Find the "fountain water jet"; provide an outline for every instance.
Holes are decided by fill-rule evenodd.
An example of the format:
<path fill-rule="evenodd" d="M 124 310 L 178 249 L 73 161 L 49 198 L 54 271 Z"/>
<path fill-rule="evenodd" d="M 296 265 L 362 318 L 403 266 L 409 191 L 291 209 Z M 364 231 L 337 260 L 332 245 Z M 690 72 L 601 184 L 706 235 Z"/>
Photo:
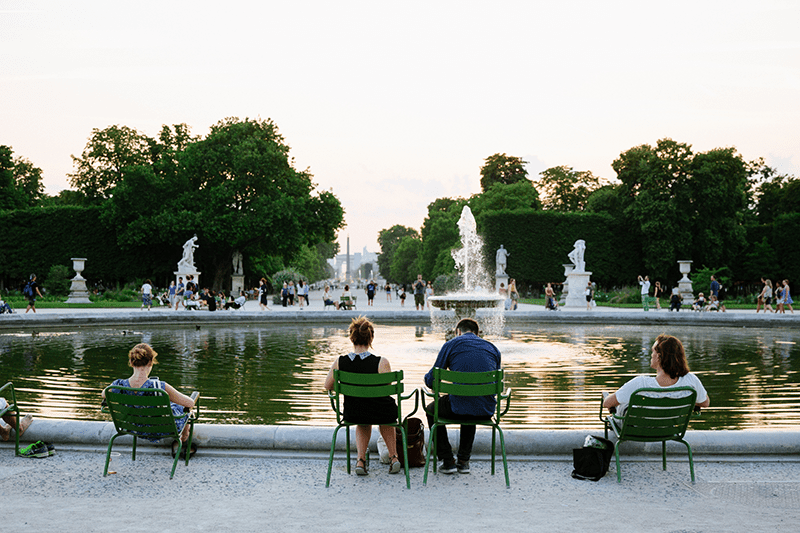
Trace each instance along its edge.
<path fill-rule="evenodd" d="M 431 310 L 432 322 L 435 329 L 451 330 L 461 318 L 476 318 L 477 309 L 486 309 L 494 311 L 481 318 L 482 330 L 488 333 L 500 335 L 504 327 L 503 310 L 504 297 L 490 291 L 491 281 L 482 263 L 483 257 L 483 240 L 477 233 L 475 220 L 469 206 L 464 206 L 458 224 L 462 248 L 453 251 L 452 254 L 461 277 L 461 287 L 458 292 L 429 298 L 430 305 L 442 311 L 454 310 L 456 323 L 452 323 L 452 315 L 442 313 L 440 317 Z"/>

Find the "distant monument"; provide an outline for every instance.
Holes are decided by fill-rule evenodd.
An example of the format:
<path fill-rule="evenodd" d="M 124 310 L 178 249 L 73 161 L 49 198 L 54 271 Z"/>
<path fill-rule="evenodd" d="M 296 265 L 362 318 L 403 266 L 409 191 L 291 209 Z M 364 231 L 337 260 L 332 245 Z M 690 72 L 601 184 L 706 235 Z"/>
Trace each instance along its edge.
<path fill-rule="evenodd" d="M 591 272 L 585 271 L 585 253 L 586 245 L 584 240 L 580 239 L 574 243 L 574 249 L 567 255 L 574 266 L 574 270 L 570 271 L 566 268 L 568 291 L 564 305 L 567 308 L 586 308 L 586 302 L 583 289 L 587 286 L 590 280 Z"/>
<path fill-rule="evenodd" d="M 177 269 L 174 273 L 176 277 L 176 285 L 178 282 L 178 278 L 182 276 L 185 280 L 188 273 L 194 276 L 193 282 L 200 288 L 199 281 L 200 272 L 196 270 L 194 263 L 194 250 L 199 247 L 196 243 L 198 239 L 196 234 L 184 243 L 183 248 L 183 252 L 181 260 L 178 262 Z"/>

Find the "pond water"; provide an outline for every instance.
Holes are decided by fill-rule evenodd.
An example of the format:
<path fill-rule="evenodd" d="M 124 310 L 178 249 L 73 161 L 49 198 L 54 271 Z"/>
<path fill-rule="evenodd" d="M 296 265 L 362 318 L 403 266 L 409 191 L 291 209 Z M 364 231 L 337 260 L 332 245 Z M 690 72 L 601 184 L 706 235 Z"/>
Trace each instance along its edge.
<path fill-rule="evenodd" d="M 230 327 L 205 326 L 182 329 L 154 328 L 132 331 L 112 329 L 82 329 L 78 331 L 0 333 L 0 384 L 13 380 L 22 408 L 40 418 L 106 420 L 99 410 L 99 392 L 115 378 L 128 378 L 127 352 L 137 342 L 148 342 L 160 353 L 153 374 L 188 394 L 193 390 L 201 391 L 201 423 L 335 425 L 335 420 L 322 385 L 333 358 L 350 350 L 345 327 L 275 325 Z M 490 339 L 501 349 L 508 385 L 513 388 L 512 405 L 503 425 L 522 429 L 597 429 L 600 392 L 613 391 L 636 374 L 649 372 L 650 347 L 659 332 L 675 334 L 684 341 L 692 371 L 698 374 L 708 391 L 713 405 L 691 424 L 694 429 L 800 428 L 800 333 L 782 329 L 771 329 L 614 326 L 547 326 L 507 327 L 504 336 Z M 420 386 L 445 339 L 428 326 L 377 326 L 373 352 L 388 357 L 394 369 L 403 369 L 408 390 Z"/>

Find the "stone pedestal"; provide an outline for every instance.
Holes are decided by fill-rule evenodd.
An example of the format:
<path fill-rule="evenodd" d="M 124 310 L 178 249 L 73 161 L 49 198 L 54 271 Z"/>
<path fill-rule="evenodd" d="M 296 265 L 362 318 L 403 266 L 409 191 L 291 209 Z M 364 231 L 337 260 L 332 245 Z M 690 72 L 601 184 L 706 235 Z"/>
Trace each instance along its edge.
<path fill-rule="evenodd" d="M 244 275 L 238 274 L 233 274 L 231 280 L 231 290 L 230 294 L 235 298 L 239 296 L 240 291 L 244 290 Z"/>
<path fill-rule="evenodd" d="M 506 290 L 508 289 L 508 284 L 509 276 L 505 275 L 496 275 L 495 291 L 499 291 L 500 287 L 501 282 Z"/>
<path fill-rule="evenodd" d="M 76 275 L 71 281 L 70 292 L 69 297 L 66 303 L 92 303 L 89 297 L 89 292 L 86 284 L 86 280 L 81 275 L 81 273 L 84 269 L 86 258 L 71 258 Z"/>
<path fill-rule="evenodd" d="M 688 275 L 691 270 L 692 260 L 678 260 L 680 271 L 684 276 L 678 282 L 679 291 L 683 299 L 683 305 L 690 305 L 694 301 L 694 297 L 692 283 L 688 276 Z"/>
<path fill-rule="evenodd" d="M 562 264 L 565 270 L 565 280 L 563 284 L 563 289 L 559 301 L 559 305 L 561 306 L 565 305 L 566 301 L 569 291 L 569 277 L 575 266 L 571 263 L 567 264 Z"/>
<path fill-rule="evenodd" d="M 198 291 L 201 287 L 199 281 L 200 276 L 200 272 L 196 271 L 174 271 L 176 287 L 177 286 L 179 277 L 183 277 L 184 288 L 187 282 L 187 275 L 193 275 L 193 282 L 197 285 Z"/>
<path fill-rule="evenodd" d="M 570 289 L 564 304 L 564 308 L 586 308 L 586 301 L 584 291 L 590 280 L 591 272 L 573 272 L 568 273 L 568 282 Z"/>

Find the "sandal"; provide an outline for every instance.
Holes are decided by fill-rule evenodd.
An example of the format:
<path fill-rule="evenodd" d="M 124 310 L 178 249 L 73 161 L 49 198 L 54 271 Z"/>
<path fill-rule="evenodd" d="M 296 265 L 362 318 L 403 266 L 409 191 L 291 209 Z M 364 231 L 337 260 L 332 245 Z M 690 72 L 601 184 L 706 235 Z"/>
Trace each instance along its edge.
<path fill-rule="evenodd" d="M 197 450 L 197 445 L 193 442 L 190 447 L 184 442 L 181 449 L 181 453 L 180 458 L 185 460 L 186 456 L 186 452 L 189 448 L 189 458 L 193 457 Z M 178 446 L 178 442 L 173 440 L 171 454 L 172 458 L 175 458 L 177 452 Z"/>
<path fill-rule="evenodd" d="M 389 474 L 396 474 L 400 472 L 402 468 L 402 466 L 397 455 L 394 455 L 390 457 L 391 465 L 390 464 Z"/>
<path fill-rule="evenodd" d="M 364 476 L 368 475 L 368 471 L 366 463 L 366 460 L 362 458 L 358 458 L 357 461 L 355 471 L 358 476 Z M 358 466 L 360 462 L 361 466 Z"/>

